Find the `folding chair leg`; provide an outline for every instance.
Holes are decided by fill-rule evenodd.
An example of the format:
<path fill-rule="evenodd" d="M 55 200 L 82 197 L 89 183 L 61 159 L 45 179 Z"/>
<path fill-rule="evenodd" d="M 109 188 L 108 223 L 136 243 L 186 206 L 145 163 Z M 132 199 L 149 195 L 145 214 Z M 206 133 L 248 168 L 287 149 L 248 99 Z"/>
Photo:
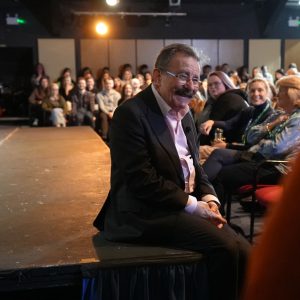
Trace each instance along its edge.
<path fill-rule="evenodd" d="M 231 216 L 231 193 L 226 193 L 226 219 L 228 223 L 229 224 L 230 224 Z"/>
<path fill-rule="evenodd" d="M 249 238 L 251 243 L 252 243 L 254 234 L 254 229 L 255 213 L 255 205 L 256 201 L 255 192 L 254 190 L 252 194 L 251 204 L 251 208 L 250 223 L 250 234 Z"/>

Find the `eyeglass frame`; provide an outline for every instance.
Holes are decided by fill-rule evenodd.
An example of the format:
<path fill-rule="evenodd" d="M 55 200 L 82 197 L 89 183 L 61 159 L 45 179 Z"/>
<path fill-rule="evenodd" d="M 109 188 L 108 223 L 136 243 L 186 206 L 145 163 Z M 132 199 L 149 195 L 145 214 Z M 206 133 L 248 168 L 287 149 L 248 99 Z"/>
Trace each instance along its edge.
<path fill-rule="evenodd" d="M 160 70 L 166 73 L 168 75 L 178 79 L 182 84 L 186 84 L 189 80 L 191 80 L 193 84 L 193 86 L 195 86 L 199 87 L 200 81 L 201 83 L 200 78 L 192 77 L 186 73 L 183 72 L 175 73 L 165 70 Z M 179 77 L 182 75 L 184 75 L 185 78 L 185 76 L 188 78 L 183 79 Z"/>

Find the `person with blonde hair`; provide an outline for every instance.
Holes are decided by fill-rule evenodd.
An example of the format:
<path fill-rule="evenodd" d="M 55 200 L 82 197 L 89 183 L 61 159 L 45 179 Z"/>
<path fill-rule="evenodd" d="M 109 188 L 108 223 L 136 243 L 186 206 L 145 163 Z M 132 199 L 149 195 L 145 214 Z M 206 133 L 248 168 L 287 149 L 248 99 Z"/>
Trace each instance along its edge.
<path fill-rule="evenodd" d="M 59 87 L 57 83 L 52 83 L 51 86 L 50 92 L 50 96 L 45 99 L 42 104 L 42 108 L 47 112 L 51 114 L 49 118 L 52 123 L 53 126 L 58 127 L 66 127 L 66 120 L 65 115 L 67 112 L 67 107 L 65 99 L 59 94 Z"/>

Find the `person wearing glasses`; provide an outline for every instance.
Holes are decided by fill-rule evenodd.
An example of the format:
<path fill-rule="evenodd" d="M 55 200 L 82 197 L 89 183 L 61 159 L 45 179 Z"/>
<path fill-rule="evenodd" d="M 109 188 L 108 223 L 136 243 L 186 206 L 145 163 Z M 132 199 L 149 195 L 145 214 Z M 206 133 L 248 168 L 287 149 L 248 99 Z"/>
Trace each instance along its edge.
<path fill-rule="evenodd" d="M 219 202 L 213 189 L 199 163 L 196 129 L 188 105 L 198 89 L 200 73 L 199 56 L 193 48 L 184 44 L 171 44 L 162 49 L 156 60 L 152 84 L 129 101 L 125 102 L 116 109 L 110 126 L 111 184 L 109 195 L 94 224 L 108 240 L 115 241 L 157 245 L 199 251 L 207 257 L 208 276 L 210 299 L 238 299 L 238 289 L 241 285 L 249 250 L 249 243 L 229 227 L 219 211 Z"/>
<path fill-rule="evenodd" d="M 201 131 L 201 125 L 208 120 L 219 121 L 226 121 L 232 118 L 237 114 L 244 109 L 249 106 L 247 102 L 247 94 L 243 91 L 236 88 L 228 76 L 228 75 L 221 71 L 215 71 L 210 73 L 207 80 L 208 90 L 209 97 L 203 110 L 200 116 L 196 122 L 197 128 L 200 133 Z M 240 130 L 238 129 L 225 132 L 224 137 L 227 142 L 232 142 L 240 139 L 239 138 Z M 215 132 L 215 128 L 211 130 L 209 135 L 201 135 L 200 141 L 202 145 L 209 145 L 214 138 Z"/>

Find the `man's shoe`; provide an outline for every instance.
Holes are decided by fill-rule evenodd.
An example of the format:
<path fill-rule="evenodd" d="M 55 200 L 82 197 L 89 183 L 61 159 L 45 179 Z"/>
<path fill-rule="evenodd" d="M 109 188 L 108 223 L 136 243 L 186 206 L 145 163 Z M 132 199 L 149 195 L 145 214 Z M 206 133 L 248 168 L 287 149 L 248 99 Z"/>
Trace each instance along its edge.
<path fill-rule="evenodd" d="M 265 209 L 264 205 L 263 207 L 256 199 L 254 203 L 252 203 L 252 197 L 246 197 L 248 198 L 243 198 L 239 201 L 241 205 L 246 212 L 251 212 L 252 208 L 252 205 L 254 205 L 254 210 L 257 212 L 263 212 Z"/>

